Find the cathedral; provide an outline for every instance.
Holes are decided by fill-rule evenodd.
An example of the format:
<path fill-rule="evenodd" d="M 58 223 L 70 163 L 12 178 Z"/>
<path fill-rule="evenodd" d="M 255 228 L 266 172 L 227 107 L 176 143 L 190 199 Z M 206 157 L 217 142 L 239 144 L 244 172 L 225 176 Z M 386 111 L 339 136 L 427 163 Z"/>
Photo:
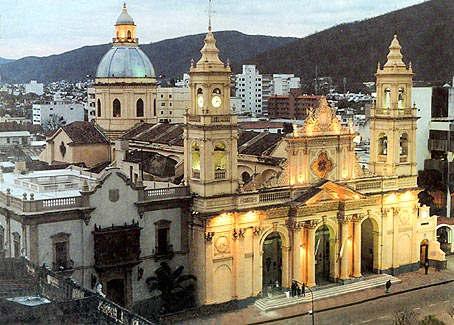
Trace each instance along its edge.
<path fill-rule="evenodd" d="M 116 31 L 112 47 L 102 59 L 98 67 L 95 81 L 97 110 L 96 127 L 111 143 L 113 165 L 123 170 L 133 182 L 143 182 L 128 157 L 136 151 L 152 153 L 173 161 L 172 182 L 181 175 L 181 184 L 189 189 L 192 197 L 186 215 L 189 272 L 197 277 L 197 295 L 200 304 L 213 304 L 256 296 L 274 286 L 288 288 L 294 279 L 311 287 L 333 282 L 348 283 L 373 273 L 397 274 L 416 270 L 426 261 L 441 268 L 447 263 L 436 239 L 437 217 L 429 215 L 429 207 L 419 205 L 416 163 L 416 107 L 412 106 L 411 97 L 413 72 L 412 67 L 404 63 L 397 35 L 392 39 L 386 64 L 377 66 L 376 77 L 377 96 L 370 118 L 370 159 L 368 168 L 359 166 L 355 154 L 354 131 L 351 125 L 342 124 L 324 97 L 318 109 L 312 110 L 302 126 L 294 126 L 293 131 L 285 136 L 242 131 L 238 129 L 237 117 L 230 109 L 231 67 L 220 59 L 215 37 L 210 25 L 201 50 L 201 58 L 190 65 L 190 81 L 191 105 L 187 108 L 184 125 L 164 125 L 156 123 L 156 81 L 153 65 L 138 46 L 134 22 L 124 6 L 115 26 Z M 163 180 L 163 176 L 149 171 L 149 178 Z"/>

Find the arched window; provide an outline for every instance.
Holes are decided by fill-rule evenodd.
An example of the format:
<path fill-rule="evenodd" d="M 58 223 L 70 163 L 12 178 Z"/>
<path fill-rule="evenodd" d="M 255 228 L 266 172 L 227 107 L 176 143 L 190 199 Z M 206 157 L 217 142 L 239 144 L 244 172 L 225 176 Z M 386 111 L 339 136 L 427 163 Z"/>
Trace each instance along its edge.
<path fill-rule="evenodd" d="M 97 116 L 100 117 L 101 117 L 101 111 L 102 113 L 101 108 L 101 103 L 99 98 L 97 101 Z"/>
<path fill-rule="evenodd" d="M 119 100 L 117 99 L 116 98 L 113 102 L 113 117 L 121 117 L 121 104 Z"/>
<path fill-rule="evenodd" d="M 406 160 L 407 159 L 408 151 L 408 137 L 407 133 L 403 133 L 400 137 L 400 152 L 401 162 Z"/>
<path fill-rule="evenodd" d="M 197 93 L 197 95 L 202 95 L 203 93 L 203 92 L 202 88 L 198 88 Z"/>
<path fill-rule="evenodd" d="M 378 142 L 378 154 L 381 155 L 387 155 L 387 145 L 388 143 L 387 136 L 383 133 L 379 135 Z"/>
<path fill-rule="evenodd" d="M 241 175 L 243 183 L 246 184 L 251 180 L 251 178 L 250 174 L 246 171 L 244 171 Z"/>
<path fill-rule="evenodd" d="M 398 93 L 398 109 L 403 109 L 404 107 L 404 96 L 405 98 L 404 90 L 403 88 L 399 88 Z"/>
<path fill-rule="evenodd" d="M 15 259 L 20 257 L 21 244 L 20 243 L 20 236 L 18 232 L 15 232 L 11 235 L 13 235 L 13 249 Z"/>
<path fill-rule="evenodd" d="M 213 95 L 214 94 L 220 95 L 221 93 L 220 89 L 219 88 L 215 88 L 213 91 Z"/>
<path fill-rule="evenodd" d="M 197 142 L 194 142 L 191 147 L 191 159 L 192 173 L 192 177 L 195 178 L 200 178 L 200 148 Z"/>
<path fill-rule="evenodd" d="M 144 115 L 144 103 L 142 99 L 138 99 L 136 103 L 136 116 L 139 117 L 143 117 Z"/>
<path fill-rule="evenodd" d="M 224 179 L 226 176 L 226 167 L 227 161 L 226 148 L 224 143 L 216 143 L 214 147 L 214 163 L 215 179 Z"/>
<path fill-rule="evenodd" d="M 384 108 L 389 109 L 390 109 L 391 105 L 391 89 L 389 88 L 385 88 L 384 93 Z"/>
<path fill-rule="evenodd" d="M 128 30 L 127 33 L 127 38 L 130 39 L 132 38 L 132 35 L 130 30 Z"/>

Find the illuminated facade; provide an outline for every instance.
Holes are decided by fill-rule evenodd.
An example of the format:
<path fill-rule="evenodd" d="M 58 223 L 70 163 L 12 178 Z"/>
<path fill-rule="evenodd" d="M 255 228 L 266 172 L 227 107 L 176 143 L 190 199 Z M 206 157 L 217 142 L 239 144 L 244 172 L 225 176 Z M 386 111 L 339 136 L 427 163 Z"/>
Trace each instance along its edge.
<path fill-rule="evenodd" d="M 156 122 L 156 85 L 155 72 L 152 64 L 146 54 L 139 48 L 136 33 L 136 25 L 127 11 L 125 4 L 115 26 L 115 35 L 112 48 L 105 54 L 98 65 L 94 87 L 96 108 L 95 119 L 97 126 L 111 139 L 115 139 L 139 122 Z"/>
<path fill-rule="evenodd" d="M 191 68 L 192 107 L 187 115 L 185 139 L 185 178 L 195 196 L 192 207 L 192 225 L 190 229 L 190 256 L 191 270 L 198 278 L 199 303 L 210 304 L 255 296 L 273 286 L 289 287 L 293 278 L 312 287 L 331 281 L 346 283 L 361 277 L 364 273 L 381 272 L 396 274 L 417 269 L 424 260 L 443 267 L 445 258 L 436 239 L 436 217 L 429 216 L 429 207 L 419 206 L 415 158 L 415 109 L 410 107 L 412 72 L 403 62 L 397 37 L 392 41 L 387 64 L 377 71 L 377 97 L 376 106 L 372 113 L 370 170 L 359 167 L 354 153 L 353 132 L 349 126 L 343 127 L 325 100 L 308 117 L 303 127 L 297 128 L 285 138 L 287 159 L 284 169 L 272 186 L 263 186 L 259 189 L 239 183 L 236 174 L 236 120 L 228 111 L 228 105 L 213 108 L 215 89 L 220 89 L 221 95 L 229 89 L 228 68 L 219 61 L 213 35 L 209 30 L 202 53 L 202 59 Z M 217 141 L 221 141 L 227 155 L 219 161 L 216 151 Z M 223 170 L 222 179 L 216 177 L 218 170 Z"/>

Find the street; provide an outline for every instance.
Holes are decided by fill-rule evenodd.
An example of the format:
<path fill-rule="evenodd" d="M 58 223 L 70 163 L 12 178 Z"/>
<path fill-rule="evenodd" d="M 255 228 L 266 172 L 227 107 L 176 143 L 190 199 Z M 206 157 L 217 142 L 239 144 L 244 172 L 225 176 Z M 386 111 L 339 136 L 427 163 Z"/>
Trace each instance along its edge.
<path fill-rule="evenodd" d="M 412 310 L 418 315 L 425 316 L 430 314 L 435 315 L 447 324 L 454 324 L 454 320 L 447 317 L 447 311 L 454 306 L 454 297 L 451 292 L 454 292 L 454 283 L 450 283 L 445 285 L 440 285 L 410 292 L 396 295 L 348 307 L 345 307 L 315 314 L 315 324 L 323 325 L 324 324 L 378 324 L 382 325 L 393 324 L 393 314 L 404 309 Z M 311 324 L 311 315 L 304 316 L 278 321 L 268 324 Z"/>

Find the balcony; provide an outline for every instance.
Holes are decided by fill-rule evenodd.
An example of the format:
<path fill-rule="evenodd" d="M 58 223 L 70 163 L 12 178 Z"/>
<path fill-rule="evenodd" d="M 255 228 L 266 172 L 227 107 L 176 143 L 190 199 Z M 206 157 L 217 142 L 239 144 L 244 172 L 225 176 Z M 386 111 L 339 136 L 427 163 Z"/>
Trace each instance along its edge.
<path fill-rule="evenodd" d="M 173 258 L 175 254 L 174 252 L 173 245 L 170 245 L 170 244 L 166 246 L 156 246 L 155 250 L 153 252 L 153 257 L 155 260 L 156 261 L 169 260 Z"/>
<path fill-rule="evenodd" d="M 71 259 L 65 261 L 53 262 L 52 265 L 52 271 L 66 275 L 71 275 L 74 270 L 74 261 Z"/>
<path fill-rule="evenodd" d="M 226 177 L 226 170 L 215 170 L 215 179 L 218 180 L 225 179 Z"/>

